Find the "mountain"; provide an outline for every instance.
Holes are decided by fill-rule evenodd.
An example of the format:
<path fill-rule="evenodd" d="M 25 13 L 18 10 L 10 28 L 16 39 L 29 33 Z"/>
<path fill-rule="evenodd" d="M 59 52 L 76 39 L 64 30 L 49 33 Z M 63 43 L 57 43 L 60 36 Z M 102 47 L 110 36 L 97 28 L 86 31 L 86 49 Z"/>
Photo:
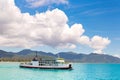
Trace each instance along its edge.
<path fill-rule="evenodd" d="M 79 61 L 83 62 L 94 63 L 120 63 L 120 58 L 115 57 L 110 55 L 102 54 L 92 53 L 90 54 L 89 54 L 84 57 Z"/>
<path fill-rule="evenodd" d="M 30 55 L 31 54 L 36 55 L 37 52 L 37 55 L 46 56 L 54 56 L 55 58 L 55 55 L 54 54 L 49 52 L 49 53 L 41 51 L 33 51 L 29 49 L 25 49 L 17 53 L 19 55 Z"/>
<path fill-rule="evenodd" d="M 86 54 L 79 54 L 72 52 L 61 52 L 56 55 L 58 55 L 63 58 L 69 60 L 79 60 L 86 56 Z"/>
<path fill-rule="evenodd" d="M 20 61 L 21 59 L 24 60 L 28 60 L 32 59 L 32 57 L 36 55 L 36 52 L 37 52 L 37 56 L 38 55 L 44 58 L 47 57 L 47 59 L 55 58 L 56 57 L 60 56 L 60 57 L 65 59 L 65 60 L 74 62 L 89 63 L 120 63 L 120 58 L 112 56 L 113 55 L 101 54 L 94 53 L 86 54 L 81 53 L 77 54 L 79 53 L 69 52 L 61 52 L 57 54 L 52 54 L 54 53 L 40 51 L 34 51 L 29 49 L 25 49 L 19 52 L 14 53 L 12 52 L 8 52 L 1 50 L 0 51 L 0 58 L 9 58 L 9 60 L 12 59 L 18 60 L 18 57 Z"/>
<path fill-rule="evenodd" d="M 120 58 L 115 57 L 110 55 L 102 54 L 93 53 L 87 54 L 80 54 L 82 53 L 78 54 L 71 52 L 61 52 L 57 54 L 61 55 L 59 56 L 70 61 L 80 62 L 87 63 L 120 63 Z"/>
<path fill-rule="evenodd" d="M 10 52 L 5 52 L 7 51 L 0 50 L 0 58 L 3 57 L 13 57 L 14 55 L 14 53 Z"/>
<path fill-rule="evenodd" d="M 36 52 L 29 49 L 25 49 L 17 53 L 19 55 L 25 55 L 33 53 L 34 53 Z"/>

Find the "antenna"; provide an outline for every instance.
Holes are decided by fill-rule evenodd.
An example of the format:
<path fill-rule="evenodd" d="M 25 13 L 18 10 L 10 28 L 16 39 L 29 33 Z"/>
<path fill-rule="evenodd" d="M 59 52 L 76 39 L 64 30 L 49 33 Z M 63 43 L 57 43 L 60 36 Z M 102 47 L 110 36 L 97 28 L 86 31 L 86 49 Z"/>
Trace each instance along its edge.
<path fill-rule="evenodd" d="M 60 58 L 59 52 L 58 54 L 58 58 Z"/>
<path fill-rule="evenodd" d="M 36 52 L 36 56 L 34 57 L 37 57 L 37 50 Z"/>
<path fill-rule="evenodd" d="M 34 58 L 33 57 L 33 61 L 38 61 L 37 52 L 36 50 L 36 54 Z"/>

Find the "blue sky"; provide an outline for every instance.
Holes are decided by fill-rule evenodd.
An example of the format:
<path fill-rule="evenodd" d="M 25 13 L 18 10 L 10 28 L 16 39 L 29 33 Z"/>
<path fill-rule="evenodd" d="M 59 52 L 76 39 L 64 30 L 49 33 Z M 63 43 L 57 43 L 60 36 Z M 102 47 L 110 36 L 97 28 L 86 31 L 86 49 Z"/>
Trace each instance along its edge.
<path fill-rule="evenodd" d="M 15 5 L 20 9 L 21 13 L 28 13 L 32 16 L 33 16 L 37 13 L 42 13 L 48 11 L 46 10 L 51 10 L 51 11 L 57 8 L 65 13 L 68 18 L 68 22 L 69 27 L 76 23 L 81 24 L 82 24 L 85 31 L 83 35 L 86 35 L 90 37 L 88 38 L 91 38 L 96 35 L 98 35 L 107 38 L 111 41 L 109 45 L 108 44 L 104 50 L 104 53 L 110 54 L 114 55 L 115 54 L 119 55 L 120 53 L 120 21 L 120 1 L 118 0 L 62 0 L 67 2 L 62 2 L 58 4 L 56 3 L 51 3 L 53 2 L 46 4 L 42 5 L 38 5 L 37 7 L 32 5 L 32 3 L 28 2 L 33 0 L 15 0 Z M 70 51 L 81 53 L 91 53 L 93 49 L 88 47 L 89 46 L 84 45 L 80 45 L 76 44 L 78 46 L 74 49 L 59 49 L 57 48 L 55 49 L 49 46 L 39 47 L 34 47 L 30 49 L 36 50 L 40 50 L 50 52 Z M 1 46 L 1 49 L 6 49 L 4 50 L 12 51 L 13 50 L 18 51 L 25 48 L 20 48 L 14 47 L 16 48 L 6 47 L 8 48 Z"/>

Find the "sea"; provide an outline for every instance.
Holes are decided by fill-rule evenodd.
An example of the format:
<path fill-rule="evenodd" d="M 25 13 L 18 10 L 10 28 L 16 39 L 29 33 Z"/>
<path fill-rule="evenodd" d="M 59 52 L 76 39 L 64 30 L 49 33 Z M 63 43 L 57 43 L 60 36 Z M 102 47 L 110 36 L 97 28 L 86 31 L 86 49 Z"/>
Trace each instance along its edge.
<path fill-rule="evenodd" d="M 72 64 L 73 68 L 72 70 L 62 70 L 46 69 L 48 70 L 44 69 L 36 69 L 20 68 L 19 65 L 21 63 L 17 62 L 0 62 L 0 80 L 120 80 L 120 64 L 98 64 L 82 63 L 74 63 Z"/>

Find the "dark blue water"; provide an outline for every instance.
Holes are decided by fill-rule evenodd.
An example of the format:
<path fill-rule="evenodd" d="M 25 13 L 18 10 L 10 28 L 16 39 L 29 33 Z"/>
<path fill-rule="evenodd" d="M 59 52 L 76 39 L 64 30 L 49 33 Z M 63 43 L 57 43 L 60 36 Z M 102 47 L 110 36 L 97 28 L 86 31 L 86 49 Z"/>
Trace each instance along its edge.
<path fill-rule="evenodd" d="M 120 64 L 91 64 L 75 63 L 73 65 L 73 70 L 49 70 L 37 69 L 33 69 L 19 68 L 19 63 L 13 63 L 9 62 L 5 63 L 1 62 L 0 65 L 0 80 L 120 80 Z"/>

